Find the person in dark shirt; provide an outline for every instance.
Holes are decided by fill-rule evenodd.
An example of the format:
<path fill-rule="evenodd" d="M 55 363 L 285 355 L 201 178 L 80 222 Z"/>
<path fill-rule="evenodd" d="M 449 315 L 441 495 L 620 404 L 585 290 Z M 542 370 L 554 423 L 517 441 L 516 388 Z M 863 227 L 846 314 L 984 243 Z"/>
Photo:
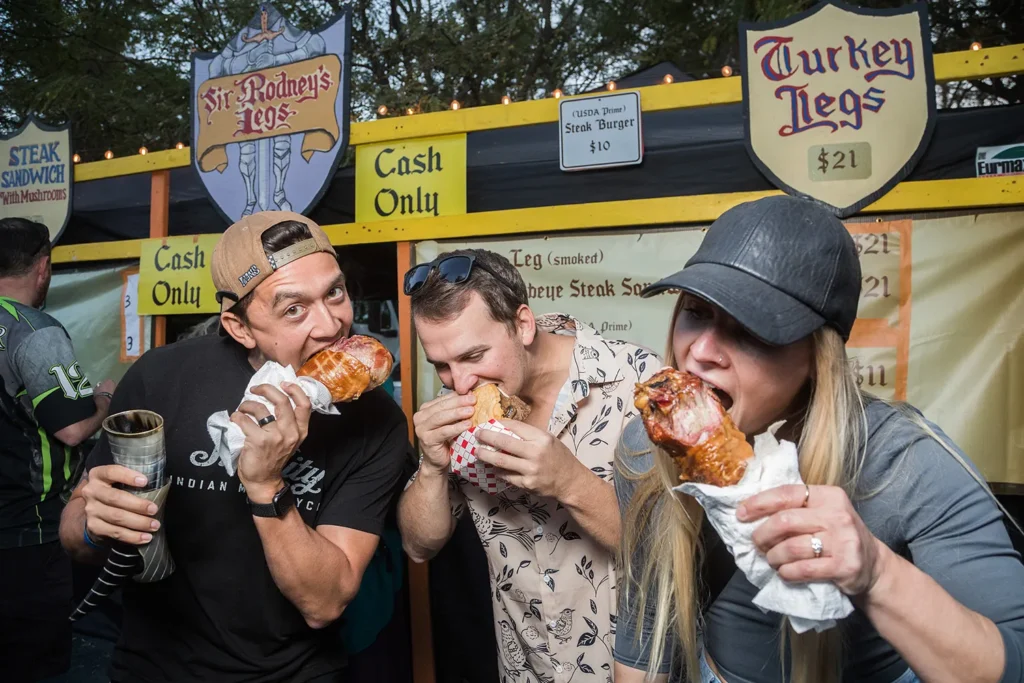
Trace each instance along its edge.
<path fill-rule="evenodd" d="M 77 446 L 97 431 L 106 414 L 115 383 L 103 381 L 95 391 L 77 361 L 69 335 L 59 322 L 40 310 L 48 292 L 51 272 L 49 230 L 42 224 L 20 218 L 0 219 L 0 370 L 0 616 L 0 669 L 6 682 L 33 681 L 65 671 L 70 666 L 71 630 L 67 617 L 72 604 L 71 562 L 57 541 L 60 515 L 79 464 Z"/>
<path fill-rule="evenodd" d="M 311 414 L 309 399 L 294 385 L 256 387 L 254 391 L 274 403 L 276 420 L 257 403 L 239 403 L 255 371 L 268 360 L 298 368 L 304 360 L 349 334 L 353 313 L 342 274 L 327 236 L 314 222 L 291 212 L 265 212 L 248 216 L 228 228 L 214 252 L 211 271 L 222 303 L 221 334 L 188 339 L 145 353 L 127 373 L 112 402 L 112 410 L 147 409 L 164 417 L 168 473 L 173 483 L 163 512 L 163 528 L 176 571 L 157 583 L 128 582 L 123 589 L 123 628 L 110 665 L 112 681 L 329 682 L 344 680 L 345 657 L 337 632 L 339 616 L 357 593 L 363 573 L 374 554 L 410 454 L 407 425 L 399 406 L 381 389 L 372 390 L 351 403 L 338 404 L 340 415 Z M 88 473 L 63 514 L 60 539 L 77 558 L 100 560 L 111 540 L 145 545 L 158 525 L 148 504 L 114 485 L 135 485 L 139 474 L 113 464 L 108 440 L 103 436 L 87 461 Z M 228 475 L 207 432 L 207 417 L 220 410 L 235 411 L 231 417 L 247 436 L 234 477 Z"/>

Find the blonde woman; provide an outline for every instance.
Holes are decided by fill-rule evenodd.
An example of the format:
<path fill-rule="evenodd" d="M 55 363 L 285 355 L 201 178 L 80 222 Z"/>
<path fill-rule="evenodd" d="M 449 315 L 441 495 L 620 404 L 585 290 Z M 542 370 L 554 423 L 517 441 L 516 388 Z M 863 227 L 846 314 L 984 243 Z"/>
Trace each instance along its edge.
<path fill-rule="evenodd" d="M 667 358 L 715 386 L 739 428 L 751 436 L 784 419 L 780 436 L 797 443 L 805 485 L 780 487 L 749 498 L 736 513 L 742 521 L 765 520 L 753 535 L 756 545 L 785 581 L 831 581 L 853 600 L 856 611 L 829 632 L 796 635 L 779 614 L 763 613 L 751 603 L 756 590 L 745 578 L 693 499 L 670 490 L 678 481 L 670 458 L 652 448 L 640 420 L 628 424 L 617 450 L 616 490 L 624 516 L 624 564 L 615 652 L 615 683 L 676 680 L 707 683 L 819 682 L 875 683 L 1024 681 L 1024 567 L 1012 547 L 999 507 L 976 471 L 950 440 L 911 407 L 898 408 L 860 393 L 844 349 L 856 316 L 861 274 L 853 240 L 836 218 L 807 201 L 777 196 L 735 207 L 713 224 L 699 250 L 682 271 L 653 285 L 647 294 L 680 289 Z"/>

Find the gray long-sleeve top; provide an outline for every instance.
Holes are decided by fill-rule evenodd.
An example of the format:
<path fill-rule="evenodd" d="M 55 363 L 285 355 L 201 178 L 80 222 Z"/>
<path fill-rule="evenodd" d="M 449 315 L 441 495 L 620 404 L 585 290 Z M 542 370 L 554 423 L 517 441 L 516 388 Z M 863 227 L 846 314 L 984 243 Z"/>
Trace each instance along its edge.
<path fill-rule="evenodd" d="M 879 400 L 867 404 L 868 435 L 866 460 L 853 506 L 874 535 L 935 580 L 961 604 L 993 620 L 1002 636 L 1006 654 L 1003 683 L 1024 683 L 1024 565 L 1013 548 L 1003 518 L 991 497 L 947 451 L 903 414 Z M 740 572 L 712 527 L 705 522 L 703 533 L 708 557 L 704 569 L 704 583 L 716 597 L 703 605 L 703 639 L 706 650 L 729 683 L 759 683 L 782 680 L 783 663 L 779 660 L 780 615 L 763 613 L 751 602 L 757 591 Z M 907 670 L 907 665 L 859 609 L 840 623 L 844 644 L 843 679 L 845 683 L 891 683 Z M 649 470 L 654 465 L 649 441 L 641 420 L 636 418 L 624 431 L 617 449 L 616 487 L 621 511 L 626 511 L 636 487 L 635 475 Z M 626 592 L 621 585 L 615 659 L 631 668 L 648 669 L 653 613 L 645 614 L 641 642 L 636 642 L 637 620 L 636 590 Z M 674 634 L 670 633 L 658 671 L 680 675 Z M 633 562 L 642 567 L 645 545 L 642 541 Z M 953 443 L 934 425 L 930 425 L 949 445 Z M 868 498 L 860 494 L 881 488 L 880 492 Z M 648 597 L 649 611 L 657 599 Z"/>

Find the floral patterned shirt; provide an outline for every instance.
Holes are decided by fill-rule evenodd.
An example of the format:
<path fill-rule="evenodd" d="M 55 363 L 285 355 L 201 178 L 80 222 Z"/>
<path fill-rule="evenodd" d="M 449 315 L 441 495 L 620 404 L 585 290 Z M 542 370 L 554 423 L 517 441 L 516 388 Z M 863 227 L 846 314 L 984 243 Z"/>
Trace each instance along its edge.
<path fill-rule="evenodd" d="M 583 675 L 582 680 L 611 681 L 612 653 L 615 630 L 616 583 L 614 555 L 584 533 L 565 508 L 553 499 L 536 497 L 512 486 L 494 496 L 452 473 L 451 478 L 453 515 L 460 516 L 467 507 L 484 547 L 490 570 L 501 683 L 568 683 L 579 673 L 597 675 L 596 679 Z M 649 378 L 662 367 L 659 357 L 644 348 L 623 341 L 605 340 L 594 329 L 566 315 L 550 314 L 536 318 L 539 330 L 576 337 L 569 378 L 561 390 L 548 429 L 593 472 L 606 481 L 612 481 L 614 449 L 621 431 L 634 415 L 633 394 L 635 383 Z"/>

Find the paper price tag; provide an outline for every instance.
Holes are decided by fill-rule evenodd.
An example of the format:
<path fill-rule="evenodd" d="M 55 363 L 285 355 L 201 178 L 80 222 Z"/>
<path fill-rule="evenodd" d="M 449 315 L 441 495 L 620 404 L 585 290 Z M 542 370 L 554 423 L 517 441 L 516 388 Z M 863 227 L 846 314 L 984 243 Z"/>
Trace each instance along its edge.
<path fill-rule="evenodd" d="M 559 102 L 560 168 L 564 171 L 607 168 L 640 164 L 643 159 L 643 145 L 640 94 L 634 91 L 564 99 Z"/>

